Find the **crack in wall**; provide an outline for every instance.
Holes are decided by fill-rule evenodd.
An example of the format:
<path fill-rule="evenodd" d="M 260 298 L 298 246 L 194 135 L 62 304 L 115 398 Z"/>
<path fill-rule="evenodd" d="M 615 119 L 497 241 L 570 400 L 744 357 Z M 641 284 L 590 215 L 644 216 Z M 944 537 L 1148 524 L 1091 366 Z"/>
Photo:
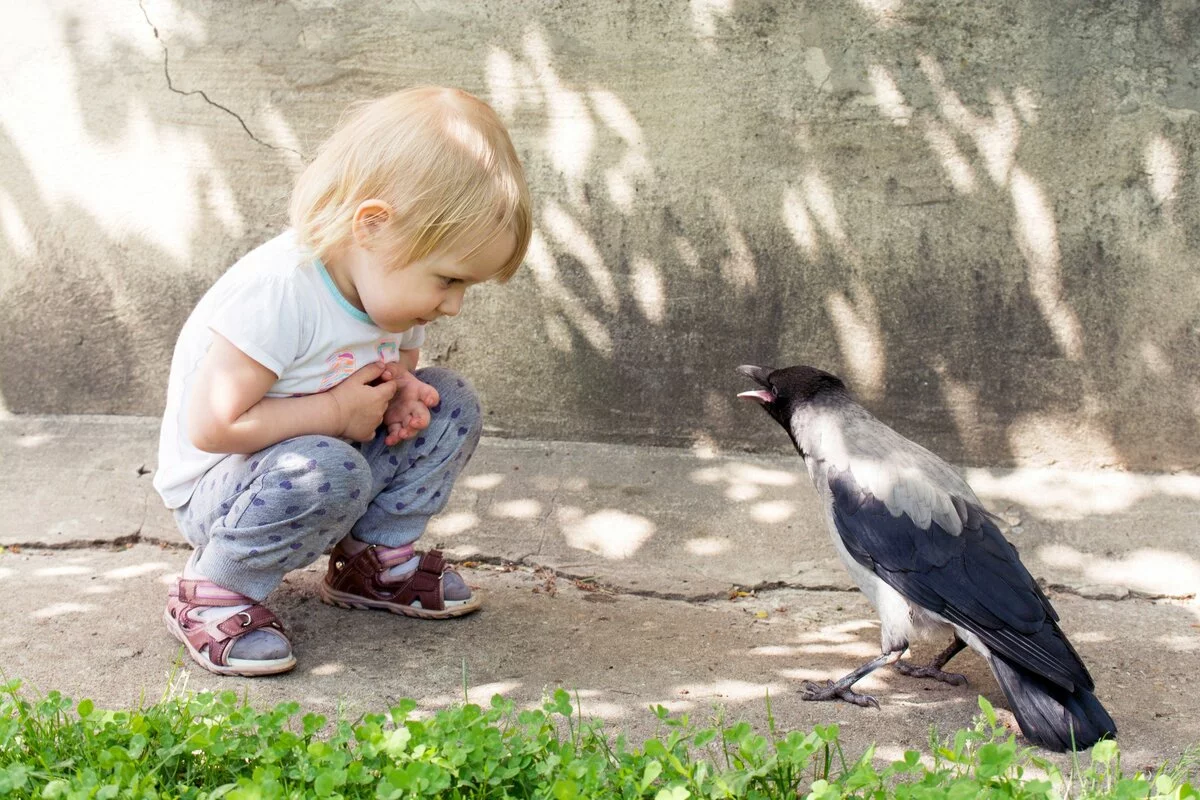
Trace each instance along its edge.
<path fill-rule="evenodd" d="M 237 120 L 240 126 L 251 139 L 262 146 L 275 150 L 294 154 L 298 157 L 303 158 L 302 154 L 290 147 L 275 145 L 261 139 L 255 135 L 247 125 L 241 116 L 231 109 L 213 100 L 202 90 L 181 90 L 174 85 L 169 70 L 169 51 L 165 42 L 160 35 L 158 29 L 151 20 L 144 4 L 143 0 L 139 0 L 139 6 L 147 23 L 152 30 L 164 53 L 164 74 L 169 90 L 174 93 L 184 96 L 199 95 L 208 104 L 223 111 Z"/>

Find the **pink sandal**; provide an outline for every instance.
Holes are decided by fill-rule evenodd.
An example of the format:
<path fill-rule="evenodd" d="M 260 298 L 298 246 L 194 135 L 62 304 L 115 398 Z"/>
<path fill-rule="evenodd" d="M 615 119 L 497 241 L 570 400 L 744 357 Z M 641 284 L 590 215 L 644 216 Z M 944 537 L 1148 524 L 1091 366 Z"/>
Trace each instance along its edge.
<path fill-rule="evenodd" d="M 256 601 L 206 580 L 179 579 L 170 589 L 168 602 L 164 612 L 164 622 L 174 637 L 184 644 L 193 660 L 210 672 L 220 675 L 256 676 L 278 674 L 292 670 L 296 663 L 284 628 L 275 615 Z M 267 630 L 281 638 L 288 648 L 286 656 L 274 658 L 236 658 L 229 655 L 236 643 L 248 634 L 258 630 Z M 219 620 L 206 621 L 193 613 L 214 607 L 245 606 L 250 607 Z"/>

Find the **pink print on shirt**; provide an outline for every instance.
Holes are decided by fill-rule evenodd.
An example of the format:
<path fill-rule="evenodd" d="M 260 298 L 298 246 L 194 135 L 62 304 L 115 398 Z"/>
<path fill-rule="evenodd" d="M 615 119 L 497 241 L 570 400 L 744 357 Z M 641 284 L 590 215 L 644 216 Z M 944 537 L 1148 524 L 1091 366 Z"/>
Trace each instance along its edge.
<path fill-rule="evenodd" d="M 319 391 L 325 391 L 332 388 L 354 373 L 355 369 L 355 360 L 352 352 L 344 351 L 332 355 L 326 359 L 328 369 L 319 386 Z"/>

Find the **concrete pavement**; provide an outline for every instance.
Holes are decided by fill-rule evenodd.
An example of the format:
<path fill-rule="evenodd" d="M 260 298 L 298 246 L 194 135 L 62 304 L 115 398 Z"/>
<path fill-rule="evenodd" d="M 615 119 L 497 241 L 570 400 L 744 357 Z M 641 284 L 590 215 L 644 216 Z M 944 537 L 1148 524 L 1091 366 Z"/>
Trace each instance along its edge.
<path fill-rule="evenodd" d="M 434 623 L 324 606 L 314 598 L 324 561 L 290 576 L 269 602 L 290 628 L 300 665 L 292 674 L 272 679 L 220 679 L 184 662 L 174 689 L 234 688 L 262 705 L 292 698 L 320 712 L 377 710 L 404 695 L 431 709 L 464 698 L 485 703 L 497 691 L 526 705 L 559 685 L 579 694 L 586 713 L 641 738 L 656 728 L 647 706 L 660 703 L 702 721 L 723 707 L 725 718 L 764 723 L 768 691 L 777 725 L 796 729 L 837 721 L 851 746 L 879 742 L 884 756 L 926 742 L 930 724 L 947 731 L 970 722 L 979 692 L 1001 707 L 1005 701 L 980 658 L 968 652 L 951 665 L 972 681 L 966 689 L 908 679 L 885 669 L 859 685 L 880 699 L 879 711 L 798 699 L 800 681 L 840 675 L 879 652 L 876 618 L 838 564 L 795 454 L 767 456 L 589 444 L 486 439 L 427 539 L 442 546 L 485 596 L 485 611 L 466 619 Z M 120 707 L 162 696 L 181 652 L 159 621 L 167 584 L 186 554 L 151 485 L 158 420 L 103 417 L 18 417 L 0 421 L 0 670 L 37 688 Z M 1119 724 L 1126 765 L 1155 764 L 1200 741 L 1200 701 L 1192 687 L 1200 661 L 1200 476 L 1044 470 L 967 470 L 967 477 L 991 509 L 1001 514 L 1028 567 L 1048 588 L 1066 630 L 1096 678 L 1099 695 Z M 930 642 L 915 652 L 924 658 L 943 644 Z"/>

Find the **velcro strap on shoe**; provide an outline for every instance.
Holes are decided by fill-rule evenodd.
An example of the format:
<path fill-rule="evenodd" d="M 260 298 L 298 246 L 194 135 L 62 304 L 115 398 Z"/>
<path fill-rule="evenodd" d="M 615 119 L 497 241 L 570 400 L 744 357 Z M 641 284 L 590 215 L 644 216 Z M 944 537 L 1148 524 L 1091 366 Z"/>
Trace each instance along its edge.
<path fill-rule="evenodd" d="M 422 556 L 418 568 L 420 572 L 440 577 L 445 570 L 446 562 L 441 551 L 435 549 L 429 551 Z"/>
<path fill-rule="evenodd" d="M 183 602 L 190 605 L 211 606 L 231 606 L 253 604 L 254 600 L 234 591 L 227 589 L 207 580 L 180 579 L 169 590 L 170 596 L 176 596 Z"/>
<path fill-rule="evenodd" d="M 413 545 L 405 545 L 405 546 L 393 548 L 389 547 L 375 546 L 375 554 L 381 566 L 386 569 L 408 561 L 416 554 Z"/>
<path fill-rule="evenodd" d="M 271 611 L 260 605 L 255 605 L 247 610 L 234 614 L 216 626 L 219 631 L 227 636 L 231 637 L 269 626 L 278 628 L 282 630 L 277 618 Z"/>

